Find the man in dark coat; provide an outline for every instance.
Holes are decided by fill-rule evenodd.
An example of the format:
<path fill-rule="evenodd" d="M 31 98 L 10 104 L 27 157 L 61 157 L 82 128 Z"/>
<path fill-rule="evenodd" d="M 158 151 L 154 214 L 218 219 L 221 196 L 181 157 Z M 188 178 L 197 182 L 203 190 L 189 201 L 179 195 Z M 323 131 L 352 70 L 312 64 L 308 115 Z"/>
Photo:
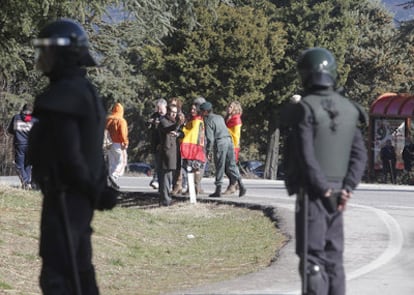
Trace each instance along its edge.
<path fill-rule="evenodd" d="M 412 169 L 412 167 L 414 160 L 414 143 L 412 143 L 410 139 L 407 139 L 406 145 L 405 145 L 402 153 L 402 157 L 404 164 L 404 170 L 408 173 L 410 173 Z"/>
<path fill-rule="evenodd" d="M 285 157 L 286 185 L 289 195 L 296 193 L 297 197 L 295 216 L 296 230 L 296 252 L 300 259 L 303 295 L 345 295 L 345 272 L 343 266 L 344 237 L 343 228 L 343 211 L 354 190 L 362 178 L 367 160 L 367 153 L 361 133 L 357 126 L 361 122 L 366 122 L 366 116 L 361 107 L 350 101 L 335 90 L 337 76 L 335 59 L 328 50 L 321 48 L 312 48 L 303 52 L 298 61 L 298 69 L 305 93 L 300 102 L 294 104 L 290 103 L 282 114 L 286 142 Z"/>
<path fill-rule="evenodd" d="M 153 160 L 154 172 L 152 180 L 150 182 L 150 186 L 155 189 L 159 189 L 159 179 L 161 171 L 160 166 L 160 135 L 158 127 L 161 119 L 166 115 L 167 111 L 167 107 L 168 103 L 165 99 L 161 98 L 156 101 L 155 106 L 155 111 L 146 122 L 146 126 L 150 133 L 150 143 L 151 153 L 153 156 Z"/>
<path fill-rule="evenodd" d="M 388 174 L 390 174 L 392 183 L 395 184 L 396 182 L 396 153 L 393 145 L 390 139 L 387 139 L 385 145 L 381 148 L 380 152 L 381 162 L 382 160 L 383 175 L 383 179 L 384 183 L 386 183 Z"/>
<path fill-rule="evenodd" d="M 89 52 L 87 34 L 79 24 L 69 19 L 60 19 L 49 24 L 41 31 L 34 43 L 37 54 L 36 64 L 38 69 L 49 78 L 50 82 L 47 88 L 35 99 L 34 114 L 40 120 L 32 128 L 29 138 L 29 157 L 33 167 L 33 176 L 44 196 L 41 219 L 40 254 L 42 261 L 40 284 L 43 294 L 48 295 L 63 294 L 61 295 L 80 294 L 95 295 L 99 294 L 92 262 L 91 225 L 94 209 L 111 209 L 116 204 L 116 194 L 107 187 L 107 177 L 102 148 L 106 116 L 102 101 L 97 95 L 93 86 L 86 77 L 86 71 L 83 67 L 96 65 Z"/>
<path fill-rule="evenodd" d="M 160 143 L 160 169 L 161 173 L 159 181 L 160 186 L 159 190 L 160 194 L 160 205 L 164 206 L 168 206 L 172 204 L 171 192 L 173 180 L 173 171 L 178 168 L 177 162 L 178 158 L 177 156 L 179 147 L 177 138 L 182 136 L 182 132 L 178 131 L 180 124 L 178 116 L 177 118 L 178 109 L 176 105 L 169 105 L 167 109 L 167 116 L 160 118 L 159 129 L 161 142 Z"/>
<path fill-rule="evenodd" d="M 31 104 L 25 104 L 22 109 L 20 113 L 14 116 L 10 122 L 8 128 L 8 133 L 12 134 L 14 137 L 13 141 L 15 154 L 15 164 L 19 178 L 21 182 L 23 189 L 30 189 L 32 180 L 31 171 L 32 167 L 28 163 L 26 155 L 27 153 L 29 133 L 33 125 L 37 120 L 32 115 L 33 108 Z"/>

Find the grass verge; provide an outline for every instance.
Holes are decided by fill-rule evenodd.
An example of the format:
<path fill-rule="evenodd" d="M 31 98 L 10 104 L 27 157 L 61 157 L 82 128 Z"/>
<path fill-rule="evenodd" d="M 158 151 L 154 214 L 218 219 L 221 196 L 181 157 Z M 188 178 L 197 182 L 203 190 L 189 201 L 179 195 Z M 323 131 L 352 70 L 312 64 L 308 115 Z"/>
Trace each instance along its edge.
<path fill-rule="evenodd" d="M 93 236 L 94 258 L 98 282 L 102 294 L 159 294 L 232 278 L 265 268 L 269 264 L 285 241 L 285 238 L 272 222 L 259 211 L 209 203 L 190 204 L 183 202 L 170 207 L 143 209 L 128 207 L 118 207 L 109 212 L 97 212 L 93 222 L 94 232 Z M 0 294 L 40 294 L 38 283 L 41 262 L 37 254 L 41 205 L 41 195 L 36 192 L 28 192 L 0 185 Z"/>

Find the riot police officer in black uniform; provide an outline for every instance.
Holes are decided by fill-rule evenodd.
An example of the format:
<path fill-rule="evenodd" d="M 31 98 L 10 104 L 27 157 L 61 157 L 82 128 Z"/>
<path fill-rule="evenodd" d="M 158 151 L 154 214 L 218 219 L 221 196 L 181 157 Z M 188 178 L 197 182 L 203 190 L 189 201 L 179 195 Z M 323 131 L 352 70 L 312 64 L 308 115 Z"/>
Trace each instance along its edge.
<path fill-rule="evenodd" d="M 51 80 L 48 87 L 35 99 L 34 114 L 39 120 L 31 130 L 29 142 L 29 156 L 33 166 L 33 176 L 39 185 L 44 197 L 41 220 L 40 255 L 42 259 L 42 265 L 40 277 L 40 284 L 43 294 L 99 294 L 92 259 L 91 237 L 92 231 L 91 224 L 94 209 L 110 209 L 116 204 L 116 194 L 107 187 L 107 173 L 102 152 L 102 148 L 106 114 L 101 100 L 97 95 L 92 84 L 87 80 L 85 67 L 94 66 L 95 62 L 89 53 L 87 34 L 79 24 L 69 19 L 60 19 L 45 26 L 33 43 L 36 51 L 36 67 Z"/>
<path fill-rule="evenodd" d="M 345 295 L 345 275 L 343 265 L 344 238 L 343 229 L 343 210 L 364 173 L 367 157 L 367 153 L 361 133 L 357 126 L 361 122 L 365 122 L 367 116 L 360 106 L 352 102 L 336 91 L 337 67 L 334 57 L 328 50 L 321 48 L 312 48 L 303 52 L 298 61 L 298 69 L 305 93 L 301 101 L 288 107 L 283 113 L 287 142 L 286 157 L 287 161 L 285 169 L 287 174 L 286 185 L 289 194 L 297 193 L 296 214 L 296 252 L 300 259 L 300 267 L 306 266 L 301 273 L 303 284 L 306 280 L 306 289 L 303 293 L 309 295 Z M 308 208 L 307 212 L 303 212 L 305 201 Z M 304 265 L 304 257 L 308 257 Z M 302 220 L 307 220 L 306 226 Z M 304 236 L 309 238 L 304 241 Z"/>

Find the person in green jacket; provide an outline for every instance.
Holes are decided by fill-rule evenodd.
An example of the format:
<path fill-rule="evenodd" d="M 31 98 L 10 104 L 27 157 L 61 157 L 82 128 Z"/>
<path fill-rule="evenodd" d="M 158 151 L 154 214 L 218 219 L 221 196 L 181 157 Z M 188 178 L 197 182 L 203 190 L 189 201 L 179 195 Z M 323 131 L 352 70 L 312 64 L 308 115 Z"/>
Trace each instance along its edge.
<path fill-rule="evenodd" d="M 221 189 L 222 189 L 225 167 L 228 167 L 229 177 L 239 184 L 239 197 L 246 195 L 246 189 L 242 182 L 239 170 L 236 164 L 234 149 L 231 137 L 226 125 L 223 117 L 212 112 L 212 104 L 207 101 L 200 105 L 200 109 L 204 118 L 206 138 L 206 152 L 209 160 L 211 160 L 214 153 L 214 162 L 216 170 L 215 181 L 216 188 L 215 192 L 209 195 L 209 197 L 221 197 Z"/>

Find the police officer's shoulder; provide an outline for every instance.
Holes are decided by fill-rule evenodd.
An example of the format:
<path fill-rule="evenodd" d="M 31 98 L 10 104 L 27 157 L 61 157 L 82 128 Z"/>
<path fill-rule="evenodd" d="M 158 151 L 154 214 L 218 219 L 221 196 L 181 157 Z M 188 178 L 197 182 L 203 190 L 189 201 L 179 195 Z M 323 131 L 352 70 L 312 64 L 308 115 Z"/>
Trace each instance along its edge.
<path fill-rule="evenodd" d="M 359 120 L 361 124 L 363 124 L 367 125 L 368 123 L 368 115 L 364 108 L 359 104 L 351 100 L 350 101 L 355 107 L 359 113 Z"/>
<path fill-rule="evenodd" d="M 91 94 L 89 87 L 88 89 L 86 78 L 84 81 L 72 80 L 62 80 L 52 85 L 42 94 L 36 99 L 36 107 L 54 112 L 63 113 L 76 116 L 88 116 L 90 109 L 88 106 L 89 99 L 88 99 Z"/>
<path fill-rule="evenodd" d="M 302 120 L 303 117 L 306 112 L 306 108 L 307 108 L 302 101 L 295 103 L 289 102 L 283 105 L 280 113 L 281 123 L 282 126 L 290 126 L 295 125 Z"/>
<path fill-rule="evenodd" d="M 351 104 L 354 106 L 358 113 L 358 118 L 360 123 L 363 124 L 368 124 L 368 115 L 364 108 L 361 105 L 347 97 L 346 95 L 345 97 L 345 90 L 342 88 L 340 88 L 336 90 L 336 93 L 346 100 Z"/>
<path fill-rule="evenodd" d="M 337 91 L 337 93 L 345 99 L 351 104 L 354 106 L 358 113 L 358 119 L 361 124 L 363 124 L 367 125 L 368 123 L 368 115 L 364 108 L 358 103 L 354 101 L 346 96 L 345 97 L 344 91 Z"/>

